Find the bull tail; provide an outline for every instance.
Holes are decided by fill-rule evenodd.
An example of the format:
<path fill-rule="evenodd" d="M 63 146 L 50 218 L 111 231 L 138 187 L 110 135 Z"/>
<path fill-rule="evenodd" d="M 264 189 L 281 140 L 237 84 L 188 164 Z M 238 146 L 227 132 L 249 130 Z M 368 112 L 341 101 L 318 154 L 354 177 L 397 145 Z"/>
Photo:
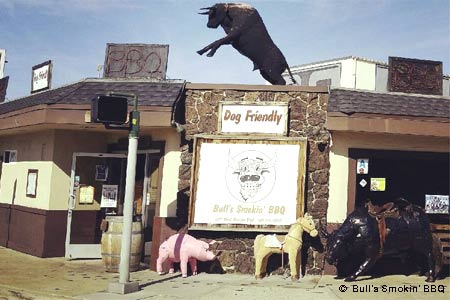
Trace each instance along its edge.
<path fill-rule="evenodd" d="M 293 74 L 292 74 L 290 69 L 288 65 L 287 68 L 287 70 L 289 74 L 291 80 L 293 84 L 297 85 L 298 84 L 294 77 L 293 78 Z"/>

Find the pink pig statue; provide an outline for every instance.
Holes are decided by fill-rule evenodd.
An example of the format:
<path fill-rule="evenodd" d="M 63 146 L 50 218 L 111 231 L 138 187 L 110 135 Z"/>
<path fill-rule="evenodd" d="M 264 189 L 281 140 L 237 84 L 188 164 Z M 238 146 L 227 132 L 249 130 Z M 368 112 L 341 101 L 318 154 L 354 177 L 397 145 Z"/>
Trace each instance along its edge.
<path fill-rule="evenodd" d="M 162 270 L 162 265 L 167 259 L 169 266 L 169 273 L 174 273 L 173 263 L 179 261 L 183 279 L 187 277 L 187 262 L 189 261 L 193 275 L 197 275 L 197 260 L 204 261 L 210 261 L 215 259 L 216 257 L 213 252 L 209 248 L 210 244 L 216 243 L 212 240 L 209 244 L 203 241 L 197 239 L 187 234 L 175 234 L 170 237 L 159 246 L 159 255 L 157 261 L 157 272 L 161 275 L 165 274 Z"/>

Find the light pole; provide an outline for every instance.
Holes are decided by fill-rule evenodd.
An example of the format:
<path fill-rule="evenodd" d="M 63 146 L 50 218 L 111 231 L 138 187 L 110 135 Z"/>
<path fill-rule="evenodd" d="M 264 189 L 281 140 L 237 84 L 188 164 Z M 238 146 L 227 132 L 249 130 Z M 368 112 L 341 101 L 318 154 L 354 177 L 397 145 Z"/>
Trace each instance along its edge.
<path fill-rule="evenodd" d="M 132 235 L 133 211 L 134 192 L 136 168 L 138 141 L 140 117 L 138 109 L 138 100 L 136 95 L 132 94 L 110 93 L 111 96 L 118 96 L 133 97 L 134 106 L 130 116 L 130 125 L 129 140 L 127 160 L 126 179 L 125 194 L 123 216 L 123 224 L 120 259 L 119 270 L 120 275 L 119 282 L 113 282 L 109 283 L 108 290 L 109 292 L 122 294 L 132 293 L 139 290 L 139 286 L 138 282 L 131 282 L 129 270 Z"/>

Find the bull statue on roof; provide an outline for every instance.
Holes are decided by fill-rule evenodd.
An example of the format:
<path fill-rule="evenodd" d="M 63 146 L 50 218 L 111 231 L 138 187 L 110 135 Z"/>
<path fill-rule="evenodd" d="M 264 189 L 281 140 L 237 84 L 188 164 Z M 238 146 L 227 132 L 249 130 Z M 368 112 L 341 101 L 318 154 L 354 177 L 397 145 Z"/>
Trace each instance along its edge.
<path fill-rule="evenodd" d="M 208 15 L 207 28 L 216 28 L 220 25 L 224 30 L 227 35 L 220 39 L 213 42 L 197 52 L 201 55 L 208 51 L 207 57 L 212 57 L 220 46 L 226 44 L 230 44 L 243 55 L 249 58 L 254 64 L 254 70 L 258 69 L 265 80 L 275 85 L 285 85 L 286 81 L 281 74 L 286 70 L 288 70 L 292 82 L 296 84 L 285 58 L 281 51 L 273 42 L 257 10 L 251 6 L 246 4 L 230 3 L 218 3 L 211 7 L 203 8 L 201 14 Z"/>

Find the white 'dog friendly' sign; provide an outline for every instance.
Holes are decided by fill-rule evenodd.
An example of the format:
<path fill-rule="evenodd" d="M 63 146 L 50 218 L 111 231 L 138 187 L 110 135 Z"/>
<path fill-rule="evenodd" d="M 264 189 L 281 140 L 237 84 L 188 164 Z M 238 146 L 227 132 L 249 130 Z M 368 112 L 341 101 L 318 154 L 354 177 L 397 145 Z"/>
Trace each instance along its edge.
<path fill-rule="evenodd" d="M 253 104 L 231 103 L 223 103 L 225 102 L 219 104 L 220 119 L 219 122 L 219 131 L 225 133 L 254 133 L 269 134 L 286 135 L 287 133 L 288 103 L 261 102 Z"/>

